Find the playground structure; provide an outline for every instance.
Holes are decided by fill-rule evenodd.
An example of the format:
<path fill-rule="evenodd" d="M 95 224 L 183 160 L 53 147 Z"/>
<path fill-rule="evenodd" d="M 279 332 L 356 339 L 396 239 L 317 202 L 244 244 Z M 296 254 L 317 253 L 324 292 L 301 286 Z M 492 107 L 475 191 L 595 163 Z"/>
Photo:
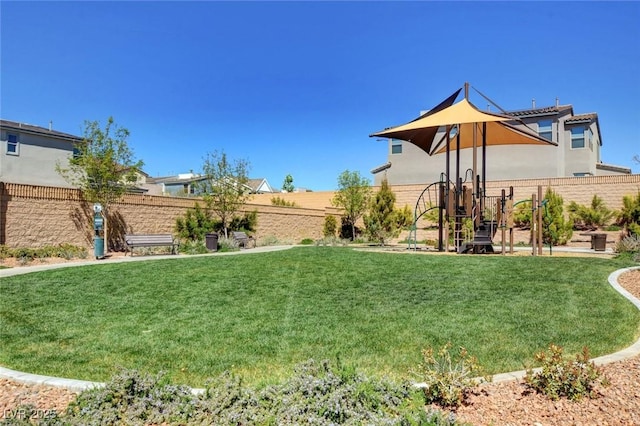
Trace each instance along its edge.
<path fill-rule="evenodd" d="M 409 239 L 410 247 L 417 248 L 416 238 L 418 220 L 431 210 L 437 207 L 438 217 L 438 247 L 439 251 L 449 250 L 449 229 L 453 224 L 453 243 L 457 253 L 494 253 L 493 238 L 499 228 L 502 233 L 502 253 L 505 253 L 505 233 L 509 229 L 510 251 L 513 252 L 513 187 L 508 194 L 504 188 L 499 195 L 489 196 L 486 191 L 486 154 L 488 145 L 528 144 L 551 145 L 558 146 L 553 142 L 543 138 L 521 121 L 525 128 L 518 128 L 508 122 L 518 121 L 516 117 L 510 116 L 501 108 L 477 90 L 480 95 L 500 110 L 502 114 L 482 112 L 469 102 L 469 83 L 464 84 L 464 99 L 454 104 L 462 88 L 458 90 L 439 104 L 419 117 L 403 125 L 385 129 L 369 136 L 403 140 L 412 143 L 430 155 L 446 153 L 446 171 L 441 174 L 440 181 L 427 186 L 417 201 L 414 213 L 414 223 Z M 532 196 L 532 230 L 533 254 L 541 253 L 542 230 L 541 205 L 541 187 L 538 195 Z M 460 149 L 473 148 L 473 166 L 461 176 Z M 481 138 L 482 174 L 478 174 L 477 156 Z M 451 150 L 455 150 L 455 179 L 451 173 Z"/>
<path fill-rule="evenodd" d="M 543 241 L 543 212 L 546 202 L 542 195 L 542 186 L 538 187 L 537 193 L 532 194 L 532 198 L 514 203 L 513 187 L 501 190 L 501 194 L 490 196 L 483 193 L 476 197 L 471 186 L 464 185 L 469 181 L 460 179 L 457 186 L 450 182 L 446 183 L 444 173 L 440 181 L 430 184 L 423 190 L 416 203 L 414 211 L 414 219 L 408 239 L 408 249 L 418 250 L 417 236 L 418 224 L 429 212 L 436 211 L 438 220 L 438 234 L 437 247 L 438 251 L 450 251 L 450 237 L 453 233 L 453 243 L 455 251 L 460 254 L 469 253 L 479 254 L 494 253 L 493 239 L 499 230 L 501 234 L 501 254 L 506 254 L 508 241 L 508 253 L 514 253 L 514 212 L 517 205 L 526 202 L 531 202 L 531 239 L 533 256 L 542 255 Z M 470 170 L 466 171 L 464 178 L 468 178 Z"/>

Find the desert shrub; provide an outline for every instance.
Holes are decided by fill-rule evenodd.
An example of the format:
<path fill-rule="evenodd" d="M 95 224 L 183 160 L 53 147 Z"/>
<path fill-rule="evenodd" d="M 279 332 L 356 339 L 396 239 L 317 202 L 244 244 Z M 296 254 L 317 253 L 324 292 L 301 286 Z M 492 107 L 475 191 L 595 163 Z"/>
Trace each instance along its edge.
<path fill-rule="evenodd" d="M 315 241 L 315 245 L 318 246 L 347 246 L 352 242 L 348 239 L 342 239 L 338 237 L 334 236 L 332 237 L 326 237 Z"/>
<path fill-rule="evenodd" d="M 617 224 L 625 228 L 627 235 L 635 234 L 640 236 L 640 190 L 636 196 L 623 196 L 623 206 L 618 215 L 617 220 Z"/>
<path fill-rule="evenodd" d="M 305 238 L 301 240 L 300 244 L 305 245 L 310 245 L 314 244 L 314 240 L 310 238 Z"/>
<path fill-rule="evenodd" d="M 616 244 L 614 248 L 615 252 L 620 256 L 627 257 L 636 262 L 640 262 L 640 234 L 631 234 L 620 239 Z"/>
<path fill-rule="evenodd" d="M 188 239 L 180 244 L 179 249 L 180 253 L 193 255 L 194 254 L 204 254 L 209 252 L 204 241 L 203 240 L 195 241 Z"/>
<path fill-rule="evenodd" d="M 65 243 L 58 245 L 60 246 L 51 249 L 48 253 L 51 253 L 52 258 L 54 256 L 63 258 L 67 259 L 78 258 L 82 259 L 87 258 L 88 254 L 86 248 Z"/>
<path fill-rule="evenodd" d="M 283 242 L 277 237 L 273 235 L 266 235 L 268 236 L 261 237 L 256 243 L 257 245 L 262 246 L 273 246 L 287 243 Z"/>
<path fill-rule="evenodd" d="M 573 201 L 569 204 L 568 209 L 570 216 L 573 220 L 575 229 L 582 230 L 594 230 L 599 227 L 603 227 L 608 224 L 615 215 L 615 212 L 607 208 L 602 199 L 598 195 L 594 195 L 590 206 L 580 205 Z"/>
<path fill-rule="evenodd" d="M 175 230 L 180 238 L 184 241 L 192 241 L 192 242 L 204 240 L 206 234 L 212 232 L 216 226 L 216 222 L 208 211 L 202 209 L 197 202 L 194 207 L 187 209 L 183 217 L 176 218 Z"/>
<path fill-rule="evenodd" d="M 288 201 L 283 198 L 282 198 L 278 196 L 271 198 L 271 204 L 275 206 L 288 207 L 297 207 L 297 204 L 293 201 Z"/>
<path fill-rule="evenodd" d="M 240 379 L 227 372 L 207 382 L 204 394 L 194 395 L 188 387 L 169 384 L 160 373 L 156 376 L 144 375 L 134 371 L 122 371 L 112 378 L 104 387 L 87 390 L 78 395 L 60 419 L 53 419 L 45 424 L 85 425 L 142 424 L 207 424 L 220 425 L 239 424 L 290 425 L 305 424 L 328 425 L 346 424 L 413 425 L 455 425 L 455 415 L 424 409 L 416 389 L 408 383 L 399 384 L 367 377 L 348 367 L 310 360 L 296 367 L 293 375 L 282 383 L 255 389 L 244 385 Z"/>
<path fill-rule="evenodd" d="M 231 238 L 227 238 L 222 235 L 220 235 L 218 241 L 218 251 L 220 252 L 224 252 L 235 251 L 239 250 L 239 245 L 237 241 L 235 239 Z"/>
<path fill-rule="evenodd" d="M 585 396 L 591 398 L 596 396 L 595 386 L 603 381 L 602 371 L 589 360 L 588 348 L 584 347 L 581 353 L 577 355 L 574 361 L 563 358 L 563 348 L 552 343 L 549 347 L 549 353 L 542 351 L 535 355 L 535 360 L 542 363 L 542 370 L 536 374 L 529 368 L 524 380 L 527 386 L 553 400 L 565 397 L 571 400 L 578 400 Z"/>
<path fill-rule="evenodd" d="M 436 354 L 432 348 L 422 350 L 423 362 L 416 373 L 418 378 L 424 382 L 423 391 L 425 399 L 428 404 L 434 403 L 446 407 L 452 407 L 459 406 L 464 403 L 471 389 L 479 383 L 477 377 L 480 373 L 480 368 L 476 358 L 470 355 L 465 348 L 460 348 L 457 354 L 451 355 L 451 344 L 447 343 Z"/>
<path fill-rule="evenodd" d="M 234 231 L 243 231 L 249 234 L 254 233 L 257 226 L 257 220 L 258 214 L 256 210 L 252 211 L 246 212 L 241 216 L 234 216 L 231 221 L 229 225 L 229 230 Z"/>
<path fill-rule="evenodd" d="M 197 398 L 191 393 L 191 389 L 185 386 L 176 386 L 164 381 L 162 373 L 156 376 L 144 375 L 132 370 L 123 370 L 106 383 L 104 387 L 90 389 L 79 394 L 77 398 L 71 402 L 64 417 L 65 424 L 89 424 L 93 425 L 136 424 L 183 424 L 192 419 L 197 409 Z"/>
<path fill-rule="evenodd" d="M 336 217 L 332 215 L 327 215 L 329 216 L 325 216 L 325 219 L 323 229 L 323 236 L 326 237 L 335 237 L 337 228 L 337 222 Z"/>

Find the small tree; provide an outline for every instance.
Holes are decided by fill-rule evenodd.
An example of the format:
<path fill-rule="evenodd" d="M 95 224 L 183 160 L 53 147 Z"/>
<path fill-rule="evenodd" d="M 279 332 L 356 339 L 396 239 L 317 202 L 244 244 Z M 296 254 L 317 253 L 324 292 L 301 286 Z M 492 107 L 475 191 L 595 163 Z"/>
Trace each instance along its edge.
<path fill-rule="evenodd" d="M 102 204 L 105 218 L 104 224 L 105 242 L 107 240 L 109 206 L 127 192 L 135 186 L 143 164 L 142 160 L 135 160 L 127 141 L 130 134 L 128 130 L 115 124 L 113 117 L 109 117 L 103 130 L 98 121 L 85 121 L 82 141 L 74 144 L 74 155 L 69 158 L 68 164 L 64 165 L 58 162 L 55 170 L 68 182 L 81 190 L 84 198 L 89 202 Z"/>
<path fill-rule="evenodd" d="M 338 178 L 338 189 L 331 201 L 333 206 L 343 209 L 344 223 L 351 227 L 351 239 L 355 240 L 355 225 L 357 221 L 365 213 L 371 194 L 371 190 L 368 178 L 361 177 L 358 171 L 351 172 L 345 169 Z"/>
<path fill-rule="evenodd" d="M 573 221 L 565 219 L 563 211 L 563 198 L 548 187 L 545 194 L 546 203 L 545 207 L 546 211 L 543 215 L 543 242 L 547 244 L 558 245 L 565 245 L 570 239 L 573 232 Z"/>
<path fill-rule="evenodd" d="M 391 238 L 398 236 L 401 229 L 411 223 L 411 213 L 407 206 L 402 210 L 395 208 L 395 195 L 388 185 L 388 181 L 384 179 L 379 190 L 374 196 L 369 206 L 369 214 L 364 216 L 364 220 L 367 235 L 370 239 L 383 245 Z"/>
<path fill-rule="evenodd" d="M 293 178 L 289 173 L 285 178 L 283 183 L 282 190 L 289 193 L 294 192 L 295 188 L 293 184 Z"/>
<path fill-rule="evenodd" d="M 203 170 L 203 179 L 196 184 L 198 192 L 202 193 L 207 209 L 217 216 L 220 220 L 225 237 L 228 238 L 229 223 L 246 202 L 250 194 L 248 186 L 248 176 L 249 164 L 245 159 L 230 161 L 224 151 L 212 153 L 208 153 L 204 159 Z"/>

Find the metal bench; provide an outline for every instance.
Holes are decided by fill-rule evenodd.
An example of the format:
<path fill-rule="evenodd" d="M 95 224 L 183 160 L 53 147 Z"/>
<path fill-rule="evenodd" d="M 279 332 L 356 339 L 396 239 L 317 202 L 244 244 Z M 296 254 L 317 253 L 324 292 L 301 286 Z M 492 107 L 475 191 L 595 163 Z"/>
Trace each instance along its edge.
<path fill-rule="evenodd" d="M 175 240 L 171 234 L 130 234 L 125 236 L 125 243 L 131 254 L 133 257 L 133 249 L 136 247 L 148 247 L 171 246 L 171 254 L 177 254 L 177 248 L 179 247 L 179 243 Z"/>
<path fill-rule="evenodd" d="M 254 249 L 256 246 L 256 242 L 254 238 L 241 231 L 232 231 L 232 235 L 233 239 L 237 242 L 240 247 L 249 248 L 247 244 L 252 241 Z"/>

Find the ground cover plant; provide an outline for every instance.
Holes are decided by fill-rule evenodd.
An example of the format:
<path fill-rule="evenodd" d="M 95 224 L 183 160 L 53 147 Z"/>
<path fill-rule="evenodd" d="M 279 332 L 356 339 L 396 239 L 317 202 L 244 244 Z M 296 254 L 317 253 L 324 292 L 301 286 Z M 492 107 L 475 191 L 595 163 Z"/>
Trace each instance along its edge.
<path fill-rule="evenodd" d="M 79 394 L 64 413 L 47 416 L 38 422 L 42 425 L 148 425 L 152 424 L 173 425 L 199 424 L 216 425 L 299 425 L 303 424 L 326 425 L 398 425 L 447 426 L 460 425 L 452 414 L 446 414 L 436 409 L 424 410 L 424 402 L 417 389 L 407 382 L 397 383 L 364 376 L 351 367 L 310 360 L 297 366 L 293 375 L 282 383 L 258 388 L 245 385 L 238 377 L 225 373 L 208 383 L 205 391 L 196 395 L 188 387 L 172 385 L 160 375 L 141 374 L 132 370 L 122 370 L 102 387 L 90 389 Z M 14 412 L 22 414 L 3 422 L 0 418 L 0 424 L 23 425 L 31 424 L 29 419 L 37 414 L 32 407 L 24 406 Z"/>
<path fill-rule="evenodd" d="M 122 367 L 153 373 L 164 370 L 171 381 L 202 388 L 207 379 L 228 370 L 250 383 L 275 383 L 290 375 L 295 365 L 308 359 L 340 359 L 359 368 L 363 373 L 379 376 L 405 377 L 419 364 L 423 347 L 464 346 L 488 375 L 534 365 L 534 354 L 553 342 L 564 347 L 567 354 L 577 353 L 587 345 L 594 357 L 625 347 L 637 337 L 640 314 L 606 283 L 611 271 L 630 264 L 629 260 L 560 257 L 448 256 L 362 252 L 344 247 L 309 246 L 277 252 L 105 264 L 47 271 L 0 279 L 0 366 L 42 374 L 105 381 Z"/>
<path fill-rule="evenodd" d="M 567 359 L 563 356 L 563 348 L 552 343 L 549 347 L 549 353 L 542 351 L 536 354 L 536 360 L 542 364 L 541 371 L 535 372 L 528 368 L 524 381 L 530 388 L 554 400 L 565 397 L 571 400 L 578 400 L 584 397 L 592 398 L 596 396 L 595 385 L 605 383 L 607 379 L 602 377 L 601 369 L 591 362 L 588 348 L 584 347 L 582 353 L 576 355 L 575 360 Z"/>

